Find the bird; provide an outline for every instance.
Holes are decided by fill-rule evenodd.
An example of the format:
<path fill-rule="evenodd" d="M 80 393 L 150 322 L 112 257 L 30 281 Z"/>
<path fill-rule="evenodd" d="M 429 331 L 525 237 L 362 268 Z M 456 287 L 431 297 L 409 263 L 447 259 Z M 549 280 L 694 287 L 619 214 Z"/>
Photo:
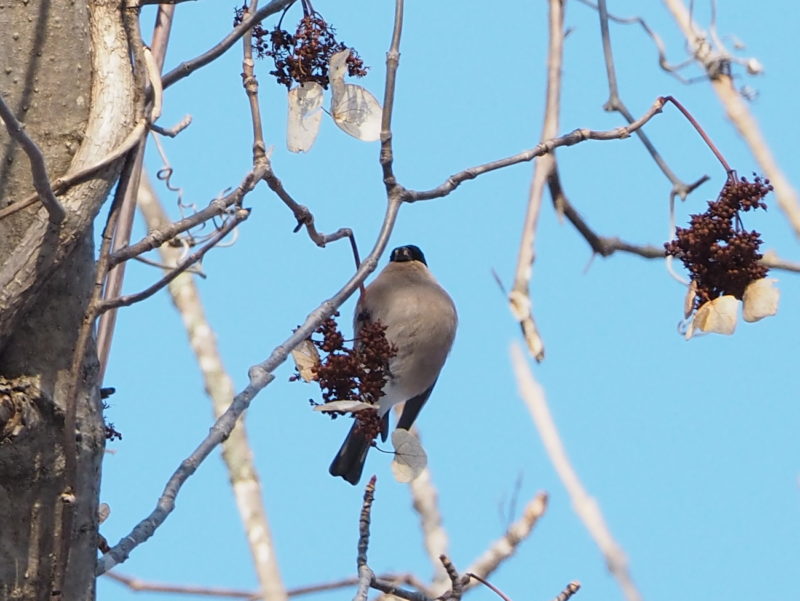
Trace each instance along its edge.
<path fill-rule="evenodd" d="M 391 253 L 389 263 L 363 292 L 354 311 L 354 329 L 357 342 L 359 329 L 366 323 L 378 321 L 386 327 L 385 334 L 387 341 L 396 348 L 396 353 L 388 362 L 388 377 L 377 403 L 377 412 L 382 421 L 382 439 L 386 440 L 388 428 L 388 412 L 396 404 L 405 402 L 397 428 L 409 430 L 433 389 L 455 339 L 458 318 L 455 306 L 449 294 L 438 283 L 428 268 L 424 253 L 415 244 L 395 248 Z M 339 476 L 355 486 L 359 482 L 372 438 L 364 433 L 356 420 L 329 468 L 330 475 Z"/>

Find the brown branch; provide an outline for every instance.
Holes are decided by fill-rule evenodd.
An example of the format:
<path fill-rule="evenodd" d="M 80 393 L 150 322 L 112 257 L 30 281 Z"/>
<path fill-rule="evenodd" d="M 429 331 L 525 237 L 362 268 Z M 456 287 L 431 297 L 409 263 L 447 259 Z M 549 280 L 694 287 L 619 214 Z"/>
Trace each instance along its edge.
<path fill-rule="evenodd" d="M 110 262 L 112 266 L 159 247 L 166 242 L 185 232 L 222 214 L 230 207 L 241 202 L 248 193 L 253 190 L 255 182 L 262 177 L 263 168 L 250 171 L 238 187 L 225 196 L 212 200 L 207 207 L 185 218 L 149 232 L 146 236 L 137 242 L 117 250 L 111 255 Z"/>
<path fill-rule="evenodd" d="M 452 175 L 437 187 L 425 191 L 405 190 L 402 194 L 402 200 L 406 202 L 414 202 L 444 197 L 452 192 L 463 182 L 477 177 L 486 173 L 524 162 L 528 162 L 536 158 L 552 152 L 557 148 L 571 146 L 590 140 L 598 140 L 602 141 L 624 139 L 642 127 L 656 115 L 660 113 L 667 99 L 658 97 L 650 108 L 638 119 L 626 126 L 619 127 L 611 130 L 599 131 L 587 129 L 577 129 L 567 134 L 544 141 L 535 147 L 507 157 L 469 168 Z"/>
<path fill-rule="evenodd" d="M 571 581 L 565 588 L 562 592 L 553 599 L 553 601 L 568 601 L 573 595 L 579 591 L 581 587 L 580 583 L 576 581 Z"/>
<path fill-rule="evenodd" d="M 530 353 L 538 362 L 544 359 L 544 344 L 533 317 L 530 293 L 530 283 L 535 255 L 535 237 L 545 184 L 555 169 L 555 154 L 551 152 L 535 163 L 517 258 L 514 281 L 508 299 L 511 312 L 518 323 Z M 546 103 L 540 143 L 557 135 L 559 119 L 562 59 L 563 51 L 563 4 L 561 0 L 549 0 L 549 39 L 547 69 Z"/>
<path fill-rule="evenodd" d="M 345 238 L 349 239 L 358 263 L 358 253 L 353 233 L 350 228 L 341 228 L 331 234 L 325 234 L 318 232 L 315 225 L 313 213 L 305 206 L 296 202 L 292 196 L 286 191 L 281 181 L 273 172 L 271 162 L 267 160 L 263 177 L 266 184 L 284 203 L 292 212 L 297 222 L 294 232 L 298 232 L 304 226 L 309 237 L 318 247 L 323 248 L 329 243 Z"/>
<path fill-rule="evenodd" d="M 253 144 L 252 149 L 254 165 L 260 165 L 267 161 L 266 148 L 264 140 L 258 93 L 259 84 L 254 72 L 254 62 L 252 48 L 252 29 L 247 29 L 242 38 L 243 52 L 242 72 L 241 76 L 244 89 L 248 99 L 253 133 Z M 258 0 L 251 0 L 250 5 L 245 15 L 256 13 Z"/>
<path fill-rule="evenodd" d="M 249 384 L 235 396 L 229 408 L 216 421 L 207 435 L 174 472 L 167 482 L 155 508 L 113 547 L 98 560 L 96 574 L 100 575 L 126 559 L 132 550 L 148 539 L 164 522 L 175 507 L 175 498 L 186 481 L 197 468 L 229 434 L 239 417 L 249 406 L 256 395 L 274 380 L 273 371 L 286 360 L 291 350 L 311 335 L 314 330 L 346 301 L 377 266 L 378 258 L 383 252 L 393 229 L 402 200 L 396 197 L 389 199 L 385 216 L 373 248 L 352 277 L 330 298 L 322 302 L 306 318 L 300 327 L 296 328 L 289 337 L 273 349 L 269 357 L 249 369 Z"/>
<path fill-rule="evenodd" d="M 616 237 L 610 237 L 600 236 L 591 229 L 566 196 L 561 185 L 558 171 L 554 171 L 548 181 L 551 198 L 557 210 L 569 220 L 590 246 L 593 252 L 602 256 L 607 257 L 618 251 L 626 252 L 650 259 L 657 258 L 665 258 L 664 248 L 651 245 L 636 245 L 625 242 Z"/>
<path fill-rule="evenodd" d="M 708 44 L 703 33 L 692 20 L 682 0 L 663 0 L 665 4 L 683 33 L 696 60 L 708 74 L 712 86 L 726 112 L 728 117 L 749 148 L 764 174 L 773 186 L 778 203 L 794 230 L 796 235 L 800 237 L 800 200 L 796 191 L 778 164 L 763 135 L 756 120 L 734 86 L 731 76 L 719 68 L 720 62 L 730 61 L 730 56 L 724 52 L 715 52 Z"/>
<path fill-rule="evenodd" d="M 630 123 L 635 119 L 625 105 L 620 96 L 615 70 L 615 65 L 612 50 L 608 23 L 609 17 L 605 0 L 599 0 L 597 7 L 599 15 L 604 58 L 606 67 L 609 92 L 609 97 L 603 108 L 607 111 L 614 111 L 619 113 Z M 643 130 L 637 130 L 637 135 L 659 168 L 669 180 L 673 187 L 673 193 L 685 199 L 689 193 L 707 180 L 709 176 L 704 176 L 691 184 L 687 184 L 681 181 L 674 173 L 652 143 Z"/>
<path fill-rule="evenodd" d="M 632 579 L 624 552 L 611 534 L 596 500 L 587 493 L 569 460 L 555 424 L 549 411 L 542 387 L 534 380 L 533 375 L 521 349 L 516 344 L 511 347 L 511 361 L 517 380 L 520 395 L 527 407 L 541 438 L 547 453 L 572 502 L 573 508 L 602 553 L 609 570 L 620 586 L 626 598 L 630 601 L 642 601 L 642 596 Z"/>
<path fill-rule="evenodd" d="M 243 421 L 239 422 L 222 445 L 222 456 L 227 468 L 236 503 L 247 537 L 256 572 L 261 586 L 261 596 L 265 601 L 284 600 L 286 595 L 277 564 L 275 550 L 265 509 L 260 481 Z M 227 408 L 235 393 L 233 382 L 223 365 L 214 334 L 204 312 L 199 291 L 188 271 L 179 276 L 168 285 L 170 296 L 183 321 L 191 346 L 204 379 L 205 389 L 211 399 L 215 417 L 219 417 Z M 143 177 L 137 204 L 149 228 L 154 229 L 165 226 L 169 220 L 147 177 Z M 183 250 L 163 244 L 159 250 L 163 261 L 171 267 L 180 261 Z"/>
<path fill-rule="evenodd" d="M 37 144 L 26 134 L 22 125 L 16 118 L 11 110 L 0 96 L 0 117 L 3 121 L 8 132 L 12 139 L 16 140 L 26 154 L 30 163 L 33 185 L 37 192 L 39 198 L 46 209 L 51 223 L 60 224 L 64 219 L 66 215 L 64 208 L 55 196 L 54 192 L 51 186 L 43 155 Z"/>
<path fill-rule="evenodd" d="M 190 75 L 195 71 L 210 63 L 227 51 L 254 26 L 266 18 L 289 7 L 296 0 L 273 0 L 250 16 L 246 18 L 218 43 L 207 51 L 193 59 L 183 62 L 162 77 L 162 86 L 166 88 Z"/>
<path fill-rule="evenodd" d="M 528 502 L 521 517 L 517 521 L 510 525 L 504 534 L 490 545 L 482 555 L 473 561 L 466 571 L 468 573 L 476 574 L 482 578 L 488 578 L 501 564 L 515 553 L 519 544 L 529 536 L 533 529 L 547 509 L 548 497 L 546 493 L 540 492 Z M 473 582 L 470 586 L 474 586 Z"/>
<path fill-rule="evenodd" d="M 189 267 L 202 259 L 204 255 L 216 245 L 239 224 L 247 219 L 250 213 L 249 209 L 238 208 L 236 211 L 202 247 L 179 262 L 174 269 L 169 272 L 159 280 L 144 290 L 136 293 L 104 300 L 98 304 L 95 312 L 99 315 L 110 310 L 123 306 L 128 306 L 150 297 L 168 284 Z"/>
<path fill-rule="evenodd" d="M 148 81 L 160 77 L 160 67 L 163 63 L 171 30 L 174 6 L 160 6 L 157 12 L 156 23 L 151 44 L 153 48 L 149 62 L 147 58 L 147 52 L 141 37 L 139 10 L 128 9 L 123 14 L 123 21 L 125 25 L 134 65 L 134 75 L 137 93 L 136 116 L 140 121 L 148 113 L 147 120 L 148 124 L 156 119 L 160 111 L 161 95 L 161 85 L 155 85 L 156 92 L 148 105 L 145 99 L 145 91 Z M 112 250 L 116 250 L 129 244 L 132 229 L 147 137 L 143 135 L 134 151 L 133 160 L 125 173 L 125 195 L 117 217 L 113 237 Z M 116 321 L 116 311 L 113 310 L 104 314 L 101 310 L 96 315 L 101 315 L 97 328 L 97 352 L 100 365 L 99 381 L 102 382 L 107 365 Z M 121 292 L 126 265 L 110 263 L 103 291 L 103 300 L 117 297 Z"/>
<path fill-rule="evenodd" d="M 377 476 L 373 475 L 365 487 L 359 521 L 359 537 L 357 547 L 357 565 L 358 583 L 356 592 L 354 596 L 354 601 L 366 601 L 371 582 L 375 579 L 375 575 L 369 567 L 367 561 L 367 553 L 369 544 L 371 513 L 372 504 L 374 500 L 374 495 Z"/>
<path fill-rule="evenodd" d="M 468 577 L 476 580 L 497 594 L 504 601 L 512 601 L 509 597 L 498 588 L 491 583 L 473 573 L 467 572 L 466 575 Z"/>
<path fill-rule="evenodd" d="M 439 558 L 450 580 L 451 586 L 450 590 L 439 597 L 442 601 L 460 601 L 464 592 L 464 585 L 470 579 L 467 577 L 461 577 L 451 560 L 447 556 L 443 554 Z"/>
<path fill-rule="evenodd" d="M 395 13 L 392 38 L 389 50 L 386 57 L 386 64 L 387 68 L 382 113 L 380 138 L 381 142 L 380 159 L 384 183 L 388 194 L 393 194 L 398 185 L 393 170 L 392 120 L 395 95 L 396 79 L 400 54 L 399 49 L 403 24 L 404 0 L 395 0 Z"/>
<path fill-rule="evenodd" d="M 190 115 L 185 115 L 183 119 L 171 128 L 165 128 L 153 123 L 149 124 L 150 129 L 156 133 L 172 138 L 176 137 L 180 133 L 192 123 L 192 119 Z"/>
<path fill-rule="evenodd" d="M 74 172 L 68 173 L 52 182 L 52 188 L 55 194 L 61 194 L 65 192 L 71 187 L 84 181 L 101 170 L 119 159 L 128 152 L 139 140 L 146 131 L 146 120 L 140 120 L 135 125 L 124 141 L 101 160 L 94 164 L 80 169 Z M 37 192 L 24 199 L 11 204 L 0 210 L 0 220 L 35 203 L 39 199 Z"/>
<path fill-rule="evenodd" d="M 173 5 L 190 1 L 198 1 L 196 0 L 138 0 L 138 6 L 153 5 Z"/>
<path fill-rule="evenodd" d="M 114 571 L 104 573 L 107 577 L 137 592 L 155 592 L 229 598 L 247 599 L 255 601 L 261 598 L 260 591 L 253 591 L 215 587 L 205 587 L 154 582 L 148 581 L 132 576 L 124 575 Z M 290 588 L 286 592 L 289 597 L 294 597 L 350 587 L 358 583 L 358 578 L 352 577 L 329 582 Z M 402 583 L 415 587 L 418 581 L 410 574 L 385 574 L 378 577 L 375 581 L 384 583 L 388 586 L 394 586 L 389 583 Z"/>

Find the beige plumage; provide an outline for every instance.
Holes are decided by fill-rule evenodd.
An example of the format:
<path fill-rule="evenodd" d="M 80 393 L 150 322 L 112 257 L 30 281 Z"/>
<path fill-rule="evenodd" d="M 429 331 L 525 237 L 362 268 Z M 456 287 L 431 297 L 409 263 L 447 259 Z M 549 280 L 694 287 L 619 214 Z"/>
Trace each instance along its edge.
<path fill-rule="evenodd" d="M 453 301 L 428 270 L 423 254 L 418 247 L 410 245 L 393 249 L 389 263 L 366 289 L 357 304 L 354 319 L 356 338 L 361 325 L 367 321 L 380 321 L 386 328 L 386 339 L 398 349 L 389 364 L 390 377 L 383 389 L 383 394 L 378 403 L 378 415 L 383 418 L 396 403 L 406 402 L 397 427 L 409 429 L 429 397 L 453 343 L 457 324 L 457 315 Z M 358 431 L 355 422 L 328 471 L 333 475 L 342 477 L 354 485 L 359 481 L 371 440 Z"/>

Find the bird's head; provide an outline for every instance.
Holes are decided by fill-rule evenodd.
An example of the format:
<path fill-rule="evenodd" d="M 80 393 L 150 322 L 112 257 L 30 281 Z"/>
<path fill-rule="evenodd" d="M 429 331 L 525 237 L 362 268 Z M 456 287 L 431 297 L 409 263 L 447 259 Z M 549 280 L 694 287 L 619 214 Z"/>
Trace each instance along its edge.
<path fill-rule="evenodd" d="M 426 265 L 427 265 L 424 255 L 420 248 L 414 245 L 405 245 L 407 246 L 396 247 L 392 252 L 390 256 L 390 262 L 399 262 L 418 261 Z"/>

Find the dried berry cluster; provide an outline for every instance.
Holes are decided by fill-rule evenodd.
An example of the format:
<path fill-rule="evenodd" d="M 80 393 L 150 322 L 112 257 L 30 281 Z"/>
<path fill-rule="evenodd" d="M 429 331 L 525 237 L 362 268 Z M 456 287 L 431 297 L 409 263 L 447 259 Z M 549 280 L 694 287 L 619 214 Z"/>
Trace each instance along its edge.
<path fill-rule="evenodd" d="M 767 268 L 757 262 L 763 257 L 758 251 L 762 241 L 758 232 L 744 230 L 739 212 L 759 208 L 766 209 L 766 204 L 762 200 L 773 188 L 767 180 L 755 175 L 754 182 L 748 182 L 744 177 L 737 179 L 735 174 L 731 173 L 718 198 L 708 202 L 708 208 L 705 213 L 692 215 L 689 228 L 677 228 L 676 239 L 665 244 L 666 254 L 681 259 L 697 286 L 694 308 L 727 293 L 741 300 L 748 283 L 766 276 Z"/>
<path fill-rule="evenodd" d="M 257 24 L 252 30 L 253 48 L 259 58 L 271 57 L 276 68 L 269 73 L 274 76 L 278 83 L 290 88 L 293 82 L 316 82 L 324 88 L 328 87 L 328 66 L 330 57 L 337 52 L 348 48 L 345 44 L 336 41 L 334 28 L 317 13 L 313 11 L 306 11 L 304 6 L 305 14 L 298 26 L 294 35 L 281 28 L 280 22 L 270 33 Z M 351 48 L 350 55 L 347 60 L 348 74 L 353 77 L 362 77 L 366 75 L 367 69 L 355 50 Z M 236 11 L 235 24 L 241 22 L 245 11 L 244 7 Z"/>
<path fill-rule="evenodd" d="M 323 402 L 352 399 L 375 404 L 381 396 L 382 390 L 389 376 L 388 367 L 389 360 L 396 355 L 397 349 L 387 341 L 385 334 L 386 328 L 379 322 L 366 322 L 360 327 L 357 342 L 352 349 L 345 346 L 345 340 L 338 327 L 336 320 L 338 313 L 325 321 L 316 331 L 322 339 L 311 338 L 312 343 L 325 355 L 315 370 L 315 377 L 321 387 Z"/>

